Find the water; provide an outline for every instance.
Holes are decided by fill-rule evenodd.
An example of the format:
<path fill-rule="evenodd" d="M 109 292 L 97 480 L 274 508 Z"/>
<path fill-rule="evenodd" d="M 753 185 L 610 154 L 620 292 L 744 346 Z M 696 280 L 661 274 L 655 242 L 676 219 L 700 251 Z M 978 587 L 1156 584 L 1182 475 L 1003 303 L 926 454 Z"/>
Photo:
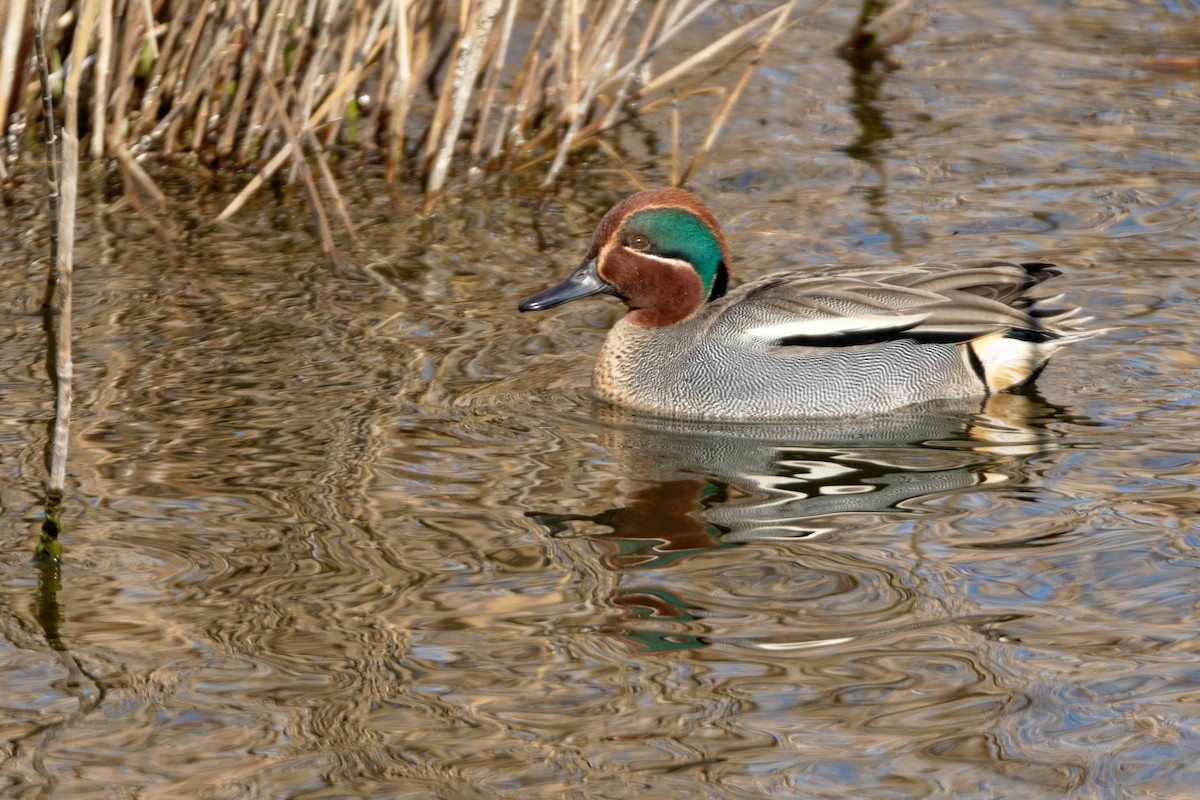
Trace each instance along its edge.
<path fill-rule="evenodd" d="M 604 210 L 632 187 L 606 164 L 580 171 L 540 209 L 525 189 L 450 199 L 432 220 L 417 219 L 418 200 L 364 175 L 349 197 L 366 246 L 341 275 L 325 267 L 299 213 L 264 201 L 219 231 L 186 222 L 213 217 L 224 196 L 201 196 L 157 225 L 92 191 L 82 214 L 76 305 L 76 413 L 61 583 L 30 563 L 44 478 L 42 455 L 51 408 L 38 316 L 45 230 L 32 169 L 0 210 L 0 397 L 4 397 L 0 493 L 0 754 L 5 797 L 491 797 L 1189 797 L 1200 774 L 1200 646 L 1196 637 L 1200 436 L 1197 344 L 1200 73 L 1146 62 L 1196 53 L 1195 5 L 1122 3 L 931 7 L 894 58 L 902 69 L 856 76 L 830 53 L 852 10 L 826 11 L 787 33 L 765 63 L 694 185 L 727 224 L 740 279 L 779 267 L 995 255 L 1064 264 L 1058 288 L 1113 330 L 1056 359 L 1033 395 L 910 412 L 875 421 L 764 426 L 661 423 L 594 406 L 585 393 L 592 359 L 616 308 L 600 299 L 537 316 L 516 314 L 516 302 L 567 273 Z M 652 152 L 629 130 L 627 157 L 649 185 L 669 176 L 669 138 L 662 120 Z M 705 120 L 686 118 L 684 148 L 697 144 Z"/>

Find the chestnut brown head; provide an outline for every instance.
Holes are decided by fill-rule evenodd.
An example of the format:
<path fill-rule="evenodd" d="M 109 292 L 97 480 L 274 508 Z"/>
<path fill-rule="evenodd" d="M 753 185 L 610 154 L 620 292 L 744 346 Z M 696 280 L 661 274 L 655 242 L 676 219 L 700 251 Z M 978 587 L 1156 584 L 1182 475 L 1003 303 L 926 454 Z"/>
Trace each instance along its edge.
<path fill-rule="evenodd" d="M 727 283 L 727 249 L 717 221 L 698 197 L 682 189 L 657 189 L 635 193 L 609 210 L 599 223 L 584 261 L 567 280 L 522 302 L 521 311 L 541 310 L 595 294 L 612 294 L 622 299 L 631 310 L 630 321 L 646 327 L 661 327 L 688 318 L 706 302 L 724 294 Z"/>

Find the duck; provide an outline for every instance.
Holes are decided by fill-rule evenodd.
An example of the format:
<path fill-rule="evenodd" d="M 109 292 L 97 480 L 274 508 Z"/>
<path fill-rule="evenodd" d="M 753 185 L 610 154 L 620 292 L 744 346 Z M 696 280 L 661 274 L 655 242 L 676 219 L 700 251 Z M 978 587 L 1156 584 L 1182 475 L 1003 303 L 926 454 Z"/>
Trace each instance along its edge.
<path fill-rule="evenodd" d="M 565 280 L 520 302 L 520 312 L 541 311 L 587 297 L 610 295 L 622 301 L 628 310 L 607 333 L 594 367 L 591 390 L 601 401 L 657 416 L 722 420 L 765 420 L 870 416 L 932 401 L 959 400 L 1018 390 L 1035 380 L 1056 350 L 1103 332 L 1083 330 L 1079 308 L 1057 306 L 1060 297 L 1035 297 L 1029 290 L 1062 273 L 1051 263 L 979 259 L 879 267 L 787 269 L 729 288 L 729 247 L 716 217 L 698 196 L 680 187 L 643 190 L 618 202 L 600 220 L 583 261 Z"/>

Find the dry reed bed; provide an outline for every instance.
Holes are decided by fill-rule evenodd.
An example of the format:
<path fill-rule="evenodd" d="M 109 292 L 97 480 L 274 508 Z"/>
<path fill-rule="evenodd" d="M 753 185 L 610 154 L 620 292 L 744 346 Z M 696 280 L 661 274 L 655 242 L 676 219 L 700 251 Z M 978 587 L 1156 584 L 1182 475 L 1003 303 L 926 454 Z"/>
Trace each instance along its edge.
<path fill-rule="evenodd" d="M 742 19 L 720 18 L 719 34 L 699 50 L 683 52 L 674 44 L 706 15 L 730 13 L 714 0 L 255 0 L 70 0 L 46 5 L 46 36 L 58 93 L 73 64 L 85 64 L 78 102 L 84 155 L 114 159 L 141 194 L 163 199 L 141 162 L 189 157 L 210 168 L 253 166 L 258 172 L 220 215 L 230 217 L 254 191 L 285 168 L 305 184 L 325 240 L 324 197 L 345 217 L 328 156 L 360 153 L 385 163 L 388 177 L 421 180 L 428 209 L 450 180 L 476 167 L 501 174 L 541 169 L 543 187 L 555 181 L 572 153 L 586 146 L 605 146 L 602 135 L 632 118 L 697 93 L 718 92 L 724 95 L 697 158 L 710 145 L 758 56 L 788 21 L 796 0 L 766 0 Z M 0 25 L 0 118 L 9 134 L 0 177 L 29 149 L 32 137 L 12 136 L 23 120 L 35 121 L 40 107 L 31 50 L 34 0 L 8 0 Z M 712 88 L 713 75 L 751 52 L 735 87 Z M 75 35 L 82 20 L 95 20 L 85 36 Z"/>

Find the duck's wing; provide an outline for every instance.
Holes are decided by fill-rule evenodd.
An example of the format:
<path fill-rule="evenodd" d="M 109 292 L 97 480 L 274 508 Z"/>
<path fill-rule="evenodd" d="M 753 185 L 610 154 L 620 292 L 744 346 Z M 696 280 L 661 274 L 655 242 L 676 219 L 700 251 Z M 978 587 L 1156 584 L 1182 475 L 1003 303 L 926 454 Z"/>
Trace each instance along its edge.
<path fill-rule="evenodd" d="M 779 345 L 840 346 L 878 342 L 903 337 L 925 342 L 963 342 L 1003 330 L 1028 332 L 1029 336 L 1053 338 L 1058 335 L 1052 324 L 1066 321 L 1075 310 L 1047 307 L 1046 302 L 1027 295 L 1028 289 L 1059 273 L 1050 264 L 976 261 L 962 264 L 928 263 L 895 268 L 854 270 L 819 274 L 796 272 L 768 276 L 739 288 L 722 301 L 716 316 L 726 324 L 733 323 L 746 334 Z"/>

